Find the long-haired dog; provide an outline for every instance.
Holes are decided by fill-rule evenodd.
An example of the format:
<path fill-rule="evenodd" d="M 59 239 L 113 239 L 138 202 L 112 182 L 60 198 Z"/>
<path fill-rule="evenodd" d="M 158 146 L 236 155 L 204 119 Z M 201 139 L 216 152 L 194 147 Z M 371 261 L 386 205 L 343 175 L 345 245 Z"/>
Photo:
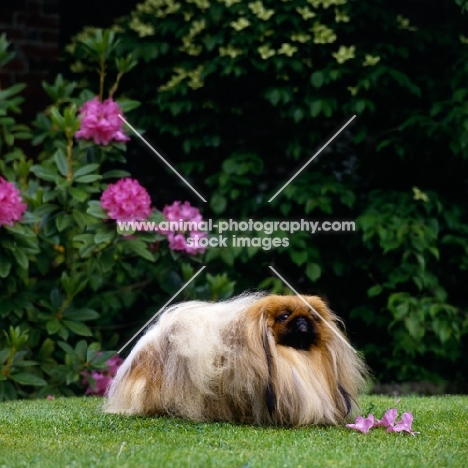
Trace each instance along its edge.
<path fill-rule="evenodd" d="M 119 370 L 109 390 L 105 412 L 146 415 L 171 415 L 198 421 L 225 421 L 265 425 L 276 424 L 294 426 L 313 424 L 337 424 L 343 422 L 351 411 L 365 380 L 366 368 L 337 326 L 338 319 L 318 296 L 284 296 L 255 293 L 242 295 L 227 301 L 215 303 L 192 301 L 173 306 L 163 312 L 158 320 L 139 341 Z"/>

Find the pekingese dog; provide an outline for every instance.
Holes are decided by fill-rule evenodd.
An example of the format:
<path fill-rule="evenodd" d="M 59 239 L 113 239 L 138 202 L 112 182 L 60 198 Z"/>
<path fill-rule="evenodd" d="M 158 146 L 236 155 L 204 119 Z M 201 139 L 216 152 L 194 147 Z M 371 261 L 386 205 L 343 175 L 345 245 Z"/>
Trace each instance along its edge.
<path fill-rule="evenodd" d="M 356 404 L 356 399 L 365 381 L 366 367 L 336 325 L 339 320 L 318 296 L 284 296 L 255 293 L 242 295 L 226 301 L 214 303 L 192 301 L 172 306 L 162 313 L 157 321 L 138 342 L 119 370 L 109 390 L 105 412 L 145 415 L 171 415 L 198 421 L 224 421 L 265 425 L 298 426 L 312 424 L 337 424 L 343 422 Z"/>

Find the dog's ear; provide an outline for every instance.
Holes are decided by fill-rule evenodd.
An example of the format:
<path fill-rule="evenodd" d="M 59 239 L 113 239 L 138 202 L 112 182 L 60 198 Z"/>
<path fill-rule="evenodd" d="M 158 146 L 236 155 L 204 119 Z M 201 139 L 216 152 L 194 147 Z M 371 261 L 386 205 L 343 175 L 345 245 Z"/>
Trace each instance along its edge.
<path fill-rule="evenodd" d="M 338 384 L 338 388 L 339 392 L 341 395 L 346 411 L 345 417 L 349 415 L 352 409 L 352 398 L 349 392 L 343 388 L 340 384 Z"/>
<path fill-rule="evenodd" d="M 276 408 L 276 396 L 273 381 L 274 383 L 273 374 L 274 371 L 273 366 L 273 359 L 270 342 L 272 339 L 268 326 L 263 326 L 262 335 L 262 342 L 266 360 L 268 371 L 268 379 L 265 388 L 265 396 L 266 404 L 271 417 Z"/>

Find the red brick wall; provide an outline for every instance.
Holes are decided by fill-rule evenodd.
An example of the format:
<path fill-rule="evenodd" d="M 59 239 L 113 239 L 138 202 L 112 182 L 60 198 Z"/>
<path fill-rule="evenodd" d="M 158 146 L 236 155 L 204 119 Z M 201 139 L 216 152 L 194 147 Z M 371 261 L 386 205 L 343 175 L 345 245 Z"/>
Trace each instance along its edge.
<path fill-rule="evenodd" d="M 51 81 L 58 67 L 59 49 L 59 0 L 0 0 L 0 34 L 5 31 L 8 40 L 12 43 L 11 50 L 15 52 L 15 58 L 0 71 L 0 83 L 2 87 L 21 82 L 26 83 L 27 87 L 22 94 L 26 100 L 22 107 L 23 113 L 21 120 L 29 121 L 41 110 L 50 103 L 41 86 L 43 80 Z"/>

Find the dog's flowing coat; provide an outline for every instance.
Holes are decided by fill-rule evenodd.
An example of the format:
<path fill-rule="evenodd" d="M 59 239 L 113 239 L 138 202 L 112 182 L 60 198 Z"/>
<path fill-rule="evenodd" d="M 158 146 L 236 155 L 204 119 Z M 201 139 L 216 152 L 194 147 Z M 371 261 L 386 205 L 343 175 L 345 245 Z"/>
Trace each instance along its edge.
<path fill-rule="evenodd" d="M 163 312 L 157 322 L 139 341 L 119 370 L 110 388 L 105 410 L 112 413 L 151 415 L 173 415 L 197 421 L 227 421 L 258 424 L 278 424 L 292 426 L 312 424 L 337 424 L 343 422 L 355 403 L 365 379 L 365 366 L 348 344 L 336 325 L 337 318 L 318 296 L 302 296 L 334 330 L 330 329 L 299 297 L 256 294 L 246 294 L 224 302 L 210 303 L 195 301 L 178 304 Z"/>

